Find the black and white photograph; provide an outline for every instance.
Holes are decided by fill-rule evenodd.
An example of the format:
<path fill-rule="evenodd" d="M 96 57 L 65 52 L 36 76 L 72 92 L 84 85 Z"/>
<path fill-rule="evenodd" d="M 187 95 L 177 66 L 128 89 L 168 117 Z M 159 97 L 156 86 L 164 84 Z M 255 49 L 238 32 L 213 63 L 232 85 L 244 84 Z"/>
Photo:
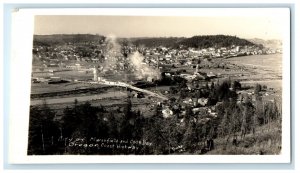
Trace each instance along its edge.
<path fill-rule="evenodd" d="M 279 13 L 273 16 L 273 9 L 260 10 L 252 9 L 253 15 L 242 15 L 243 8 L 231 15 L 212 15 L 215 10 L 205 15 L 179 15 L 175 13 L 165 15 L 133 14 L 96 14 L 80 14 L 73 15 L 67 14 L 51 15 L 47 14 L 35 15 L 32 38 L 30 86 L 30 98 L 26 152 L 27 156 L 51 155 L 136 156 L 156 156 L 167 155 L 171 156 L 240 155 L 281 155 L 284 147 L 283 132 L 290 113 L 283 110 L 285 87 L 284 82 L 288 77 L 284 71 L 284 60 L 289 54 L 286 35 L 286 15 L 280 19 L 281 10 L 277 9 Z"/>

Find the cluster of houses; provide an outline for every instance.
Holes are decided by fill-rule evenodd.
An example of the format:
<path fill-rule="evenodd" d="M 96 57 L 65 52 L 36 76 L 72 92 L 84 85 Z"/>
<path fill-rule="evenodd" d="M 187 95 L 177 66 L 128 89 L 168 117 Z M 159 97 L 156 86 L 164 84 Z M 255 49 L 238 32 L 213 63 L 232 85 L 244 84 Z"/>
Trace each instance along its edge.
<path fill-rule="evenodd" d="M 178 120 L 179 125 L 184 126 L 186 125 L 188 119 L 194 123 L 197 123 L 204 124 L 218 116 L 216 112 L 215 106 L 207 106 L 207 104 L 208 98 L 202 98 L 186 98 L 181 102 L 171 104 L 169 103 L 158 103 L 162 108 L 161 113 L 164 118 L 168 118 L 176 116 Z M 192 109 L 187 118 L 187 109 Z M 192 117 L 193 118 L 188 118 L 188 117 Z"/>
<path fill-rule="evenodd" d="M 175 66 L 181 64 L 188 65 L 192 65 L 195 59 L 199 59 L 229 57 L 250 55 L 263 54 L 267 54 L 282 53 L 282 49 L 272 49 L 260 48 L 257 46 L 245 46 L 233 45 L 230 47 L 212 47 L 203 49 L 199 48 L 177 49 L 173 48 L 169 48 L 161 46 L 152 48 L 145 47 L 131 46 L 124 46 L 120 48 L 120 57 L 125 56 L 138 50 L 142 55 L 143 53 L 145 63 L 146 63 L 155 68 L 161 68 L 165 65 L 171 65 Z M 42 61 L 44 67 L 63 67 L 71 69 L 79 69 L 77 64 L 81 64 L 85 62 L 92 63 L 96 64 L 105 61 L 110 58 L 110 53 L 107 52 L 107 47 L 106 43 L 90 42 L 92 43 L 81 45 L 83 44 L 71 44 L 51 46 L 34 46 L 33 51 L 33 56 L 37 59 Z"/>

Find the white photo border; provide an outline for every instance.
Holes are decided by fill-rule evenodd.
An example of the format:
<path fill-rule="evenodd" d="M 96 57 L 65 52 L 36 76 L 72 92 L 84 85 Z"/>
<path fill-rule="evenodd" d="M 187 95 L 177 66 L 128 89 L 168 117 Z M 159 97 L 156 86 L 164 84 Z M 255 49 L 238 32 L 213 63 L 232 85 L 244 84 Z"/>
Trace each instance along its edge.
<path fill-rule="evenodd" d="M 34 20 L 34 15 L 52 15 L 56 14 L 81 15 L 127 15 L 134 11 L 133 15 L 167 15 L 176 12 L 176 15 L 195 15 L 199 15 L 199 9 L 169 8 L 165 8 L 152 9 L 147 8 L 143 9 L 139 8 L 104 8 L 100 10 L 98 9 L 37 9 L 23 10 L 13 13 L 11 57 L 10 62 L 10 90 L 9 94 L 10 98 L 9 107 L 10 112 L 9 135 L 9 162 L 13 164 L 46 163 L 290 163 L 291 159 L 291 150 L 290 146 L 291 142 L 290 119 L 290 46 L 290 19 L 285 23 L 287 26 L 283 43 L 284 47 L 283 60 L 283 87 L 283 113 L 288 112 L 289 116 L 284 116 L 282 122 L 283 122 L 282 141 L 283 141 L 282 154 L 269 156 L 267 155 L 260 156 L 252 155 L 238 156 L 216 155 L 200 155 L 158 156 L 88 156 L 78 155 L 74 156 L 70 155 L 54 156 L 27 156 L 27 150 L 29 115 L 24 113 L 29 112 L 30 98 L 30 85 L 32 42 Z M 233 8 L 233 10 L 237 10 L 239 15 L 250 15 L 245 9 Z M 215 15 L 217 13 L 211 14 L 209 12 L 212 8 L 200 9 L 206 12 L 201 15 Z M 266 11 L 257 12 L 259 7 L 254 15 L 266 15 Z M 284 8 L 284 14 L 289 16 L 290 13 L 289 8 Z M 222 15 L 229 15 L 228 11 Z M 215 10 L 223 11 L 219 8 Z M 182 14 L 177 12 L 182 10 Z M 157 10 L 154 14 L 153 10 Z"/>

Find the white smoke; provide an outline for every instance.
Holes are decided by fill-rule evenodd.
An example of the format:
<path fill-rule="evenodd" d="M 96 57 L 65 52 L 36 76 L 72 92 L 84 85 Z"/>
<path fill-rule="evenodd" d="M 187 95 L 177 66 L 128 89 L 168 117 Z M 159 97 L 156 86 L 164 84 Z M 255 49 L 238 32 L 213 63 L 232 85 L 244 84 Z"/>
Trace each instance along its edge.
<path fill-rule="evenodd" d="M 110 35 L 106 37 L 105 44 L 106 42 L 105 57 L 106 59 L 103 65 L 103 67 L 102 71 L 105 72 L 109 71 L 111 72 L 115 72 L 121 69 L 117 68 L 121 66 L 122 66 L 128 62 L 133 66 L 135 76 L 140 79 L 147 79 L 148 81 L 149 77 L 152 80 L 159 79 L 160 77 L 160 72 L 153 68 L 152 68 L 147 64 L 142 61 L 144 61 L 144 57 L 138 52 L 137 51 L 128 57 L 128 59 L 124 58 L 122 53 L 121 52 L 122 47 L 121 46 L 117 41 L 117 40 L 116 36 L 112 35 Z"/>
<path fill-rule="evenodd" d="M 118 38 L 114 35 L 111 34 L 107 36 L 105 41 L 108 47 L 108 49 L 110 49 L 112 51 L 119 51 L 121 50 L 121 46 L 118 44 L 116 39 Z"/>
<path fill-rule="evenodd" d="M 154 69 L 150 67 L 145 63 L 143 62 L 144 58 L 139 52 L 134 52 L 133 54 L 129 56 L 130 62 L 132 63 L 138 77 L 139 78 L 145 78 L 149 77 L 153 79 L 159 79 L 160 77 L 160 73 Z"/>
<path fill-rule="evenodd" d="M 117 43 L 115 35 L 108 35 L 105 40 L 106 46 L 105 59 L 106 57 L 105 63 L 103 69 L 104 72 L 110 69 L 114 69 L 116 67 L 117 61 L 117 57 L 120 56 L 121 52 L 121 46 Z"/>

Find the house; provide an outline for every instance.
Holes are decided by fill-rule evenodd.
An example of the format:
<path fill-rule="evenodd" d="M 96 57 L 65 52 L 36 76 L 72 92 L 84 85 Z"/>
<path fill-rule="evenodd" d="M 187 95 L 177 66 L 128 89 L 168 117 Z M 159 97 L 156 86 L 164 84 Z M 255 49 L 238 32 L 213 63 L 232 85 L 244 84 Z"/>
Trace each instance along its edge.
<path fill-rule="evenodd" d="M 94 63 L 98 63 L 99 61 L 100 60 L 96 58 L 92 58 L 91 61 Z"/>
<path fill-rule="evenodd" d="M 195 114 L 201 111 L 202 109 L 203 111 L 203 108 L 197 107 L 198 108 L 194 108 L 193 107 L 192 112 Z"/>
<path fill-rule="evenodd" d="M 172 55 L 168 54 L 164 56 L 166 57 L 165 58 L 168 60 L 170 60 L 171 56 Z"/>
<path fill-rule="evenodd" d="M 147 79 L 148 82 L 153 82 L 154 80 L 154 78 L 150 76 L 148 76 Z"/>
<path fill-rule="evenodd" d="M 52 63 L 47 66 L 49 67 L 59 67 L 58 64 L 57 64 Z"/>
<path fill-rule="evenodd" d="M 201 106 L 206 106 L 208 102 L 208 98 L 200 98 L 199 97 L 198 102 Z"/>
<path fill-rule="evenodd" d="M 172 116 L 173 115 L 173 111 L 170 109 L 168 108 L 170 107 L 166 107 L 166 108 L 162 110 L 162 113 L 164 118 L 168 118 Z"/>
<path fill-rule="evenodd" d="M 210 78 L 215 78 L 217 76 L 212 72 L 211 72 L 207 74 L 207 77 Z"/>
<path fill-rule="evenodd" d="M 203 119 L 198 119 L 198 123 L 203 124 L 205 124 L 212 119 L 208 118 L 201 118 Z"/>

